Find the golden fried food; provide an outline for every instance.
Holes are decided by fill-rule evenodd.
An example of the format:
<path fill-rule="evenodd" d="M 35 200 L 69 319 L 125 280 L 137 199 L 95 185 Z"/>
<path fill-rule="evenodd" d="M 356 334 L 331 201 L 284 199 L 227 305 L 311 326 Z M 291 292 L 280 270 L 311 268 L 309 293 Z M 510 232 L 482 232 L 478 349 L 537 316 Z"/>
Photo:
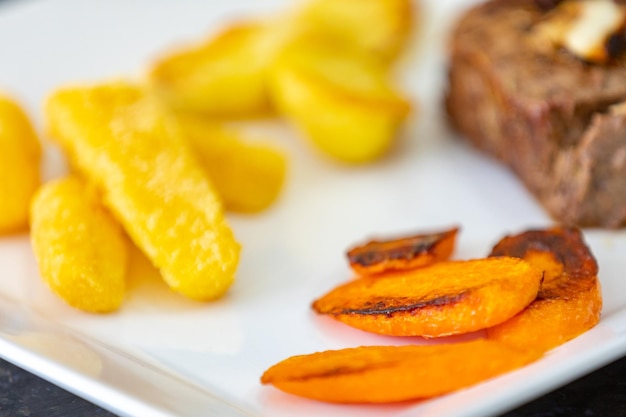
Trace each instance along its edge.
<path fill-rule="evenodd" d="M 503 238 L 492 250 L 491 256 L 513 256 L 522 258 L 544 272 L 544 279 L 536 299 L 524 310 L 508 321 L 487 330 L 488 338 L 517 346 L 530 346 L 543 351 L 556 347 L 592 328 L 599 322 L 602 306 L 602 297 L 596 260 L 585 243 L 582 234 L 579 229 L 559 227 L 545 230 L 533 230 Z"/>
<path fill-rule="evenodd" d="M 383 240 L 373 240 L 364 244 L 349 249 L 347 255 L 351 268 L 359 274 L 364 275 L 380 274 L 385 272 L 412 269 L 429 265 L 449 259 L 454 249 L 457 234 L 459 229 L 456 227 L 445 231 L 423 234 L 418 234 L 407 237 Z"/>
<path fill-rule="evenodd" d="M 285 48 L 270 70 L 270 88 L 273 100 L 280 113 L 287 117 L 316 147 L 332 158 L 346 163 L 360 163 L 369 162 L 382 156 L 391 148 L 399 128 L 411 109 L 410 103 L 391 87 L 386 69 L 371 58 L 354 50 L 342 48 L 330 43 L 309 37 L 304 37 Z"/>
<path fill-rule="evenodd" d="M 158 102 L 145 94 L 141 89 L 125 83 L 112 83 L 91 87 L 68 88 L 55 92 L 46 103 L 46 116 L 52 135 L 64 149 L 78 170 L 102 190 L 103 200 L 123 226 L 132 239 L 160 271 L 167 284 L 174 290 L 190 298 L 198 300 L 211 300 L 223 295 L 233 282 L 238 262 L 240 248 L 225 218 L 221 201 L 207 176 L 191 153 L 176 124 Z"/>
<path fill-rule="evenodd" d="M 102 204 L 96 190 L 77 177 L 67 177 L 44 184 L 35 195 L 32 202 L 31 213 L 31 235 L 32 245 L 42 278 L 55 293 L 71 306 L 88 312 L 101 313 L 110 312 L 118 309 L 124 299 L 129 248 L 129 243 L 121 227 Z"/>
<path fill-rule="evenodd" d="M 257 142 L 251 142 L 239 132 L 205 118 L 187 115 L 183 116 L 178 115 L 177 119 L 185 137 L 189 142 L 195 154 L 211 179 L 224 204 L 226 210 L 247 213 L 259 212 L 269 207 L 278 197 L 285 181 L 287 165 L 286 156 L 276 148 Z"/>
<path fill-rule="evenodd" d="M 377 57 L 383 62 L 390 62 L 404 49 L 414 26 L 414 19 L 415 9 L 414 0 L 313 0 L 306 2 L 302 10 L 296 18 L 299 25 L 317 34 L 331 38 L 336 42 L 354 46 Z"/>
<path fill-rule="evenodd" d="M 438 337 L 471 332 L 491 327 L 508 320 L 523 309 L 536 298 L 543 273 L 524 260 L 506 257 L 460 261 L 445 261 L 421 268 L 376 276 L 368 276 L 353 280 L 334 289 L 314 302 L 312 307 L 317 313 L 329 315 L 337 320 L 359 329 L 384 335 Z"/>
<path fill-rule="evenodd" d="M 369 346 L 321 352 L 289 358 L 269 368 L 261 378 L 262 383 L 271 384 L 285 392 L 316 400 L 339 403 L 384 403 L 427 398 L 445 394 L 478 383 L 523 366 L 537 359 L 541 355 L 531 349 L 517 349 L 502 343 L 484 340 L 478 340 L 466 343 L 417 346 Z"/>
<path fill-rule="evenodd" d="M 40 184 L 40 173 L 41 149 L 39 141 L 26 114 L 12 98 L 0 94 L 0 234 L 16 232 L 27 229 L 29 208 L 32 196 Z"/>
<path fill-rule="evenodd" d="M 261 23 L 247 22 L 228 27 L 213 37 L 199 44 L 173 51 L 156 62 L 150 70 L 149 77 L 150 83 L 156 92 L 174 109 L 200 113 L 207 115 L 223 117 L 248 117 L 266 114 L 270 112 L 266 78 L 266 72 L 272 53 L 265 47 L 263 35 L 266 28 Z"/>

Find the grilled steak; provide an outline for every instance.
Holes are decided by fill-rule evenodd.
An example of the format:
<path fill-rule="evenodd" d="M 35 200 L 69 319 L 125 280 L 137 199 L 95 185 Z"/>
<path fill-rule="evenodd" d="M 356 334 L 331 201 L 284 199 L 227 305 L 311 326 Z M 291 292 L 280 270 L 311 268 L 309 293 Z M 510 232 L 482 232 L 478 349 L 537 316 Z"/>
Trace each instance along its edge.
<path fill-rule="evenodd" d="M 514 171 L 555 220 L 567 224 L 613 228 L 626 225 L 626 106 L 615 106 L 626 100 L 626 55 L 618 54 L 605 64 L 589 63 L 563 48 L 546 48 L 539 31 L 540 25 L 552 11 L 535 0 L 494 0 L 471 9 L 459 20 L 452 35 L 450 47 L 449 87 L 446 98 L 446 107 L 452 124 L 473 144 L 504 162 Z"/>

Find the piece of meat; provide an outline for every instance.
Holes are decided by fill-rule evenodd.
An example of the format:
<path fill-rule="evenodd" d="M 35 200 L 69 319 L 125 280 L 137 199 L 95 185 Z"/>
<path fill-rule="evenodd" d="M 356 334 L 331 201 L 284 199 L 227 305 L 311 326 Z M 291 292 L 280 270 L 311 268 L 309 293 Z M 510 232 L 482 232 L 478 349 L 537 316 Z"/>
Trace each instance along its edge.
<path fill-rule="evenodd" d="M 551 181 L 556 192 L 552 195 L 546 195 L 545 205 L 554 213 L 560 213 L 563 221 L 567 223 L 577 223 L 610 227 L 618 227 L 624 224 L 626 213 L 626 113 L 623 107 L 618 111 L 611 111 L 606 114 L 595 114 L 577 146 L 559 153 L 555 161 Z"/>
<path fill-rule="evenodd" d="M 622 55 L 606 66 L 586 63 L 562 49 L 546 48 L 537 32 L 538 25 L 545 19 L 546 13 L 534 0 L 494 0 L 473 8 L 462 17 L 453 31 L 450 45 L 449 86 L 446 98 L 446 108 L 452 123 L 471 143 L 501 160 L 513 170 L 553 217 L 563 223 L 581 226 L 619 227 L 626 225 L 626 154 L 626 115 L 620 110 L 608 110 L 611 106 L 626 100 L 626 58 Z"/>

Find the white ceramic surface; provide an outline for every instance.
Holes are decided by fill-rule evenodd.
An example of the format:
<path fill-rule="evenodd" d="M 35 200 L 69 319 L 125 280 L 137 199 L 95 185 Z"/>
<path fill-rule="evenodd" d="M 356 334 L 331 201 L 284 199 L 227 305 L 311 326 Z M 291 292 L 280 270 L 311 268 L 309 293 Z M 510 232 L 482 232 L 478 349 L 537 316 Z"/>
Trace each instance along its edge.
<path fill-rule="evenodd" d="M 323 158 L 287 126 L 269 122 L 251 127 L 271 138 L 291 155 L 288 182 L 280 201 L 270 210 L 258 216 L 228 216 L 244 249 L 236 284 L 224 299 L 207 305 L 189 302 L 169 292 L 162 283 L 134 278 L 124 307 L 116 314 L 101 316 L 87 315 L 64 306 L 40 281 L 27 236 L 0 238 L 0 355 L 123 416 L 254 416 L 258 417 L 319 416 L 375 417 L 485 416 L 498 414 L 626 354 L 626 281 L 622 276 L 626 268 L 626 237 L 623 232 L 586 231 L 586 236 L 599 261 L 605 301 L 602 321 L 596 328 L 523 369 L 448 396 L 424 402 L 385 406 L 342 406 L 323 404 L 290 396 L 258 383 L 264 369 L 291 355 L 359 345 L 425 343 L 417 338 L 395 339 L 367 334 L 311 314 L 310 301 L 350 276 L 343 254 L 348 246 L 374 235 L 402 234 L 456 224 L 462 227 L 456 258 L 483 257 L 502 235 L 552 223 L 542 210 L 509 171 L 468 147 L 444 126 L 440 102 L 445 83 L 445 35 L 452 21 L 471 1 L 432 1 L 423 5 L 423 27 L 399 73 L 402 85 L 419 104 L 419 109 L 392 155 L 368 167 L 345 167 Z M 44 97 L 57 86 L 70 82 L 140 75 L 153 58 L 169 47 L 205 36 L 230 20 L 272 12 L 286 6 L 287 0 L 242 1 L 86 0 L 25 0 L 0 3 L 0 87 L 21 99 L 42 131 L 41 104 Z M 58 153 L 48 148 L 45 177 L 52 177 L 63 171 L 63 162 Z"/>

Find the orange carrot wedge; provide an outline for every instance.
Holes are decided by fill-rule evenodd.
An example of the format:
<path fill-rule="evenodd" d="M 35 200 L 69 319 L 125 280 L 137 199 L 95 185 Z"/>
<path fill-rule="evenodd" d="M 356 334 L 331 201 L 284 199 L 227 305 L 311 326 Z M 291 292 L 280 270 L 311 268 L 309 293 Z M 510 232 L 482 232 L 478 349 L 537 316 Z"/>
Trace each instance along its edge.
<path fill-rule="evenodd" d="M 451 255 L 454 249 L 457 234 L 459 229 L 456 227 L 451 229 L 435 233 L 421 234 L 401 238 L 384 240 L 374 240 L 352 248 L 348 250 L 347 255 L 351 268 L 360 275 L 371 275 L 385 272 L 418 268 L 448 259 Z"/>
<path fill-rule="evenodd" d="M 487 331 L 488 337 L 517 346 L 532 346 L 545 351 L 553 348 L 577 336 L 595 326 L 599 321 L 602 308 L 602 298 L 600 284 L 597 277 L 598 266 L 580 231 L 574 228 L 553 228 L 546 230 L 535 230 L 504 238 L 494 248 L 490 256 L 514 256 L 522 258 L 544 271 L 545 277 L 536 300 L 531 303 L 525 310 L 511 319 Z"/>
<path fill-rule="evenodd" d="M 446 261 L 422 268 L 374 277 L 364 277 L 339 286 L 314 302 L 312 307 L 317 313 L 329 315 L 342 322 L 363 330 L 386 335 L 436 337 L 476 331 L 504 322 L 519 312 L 536 298 L 543 273 L 522 259 L 503 257 L 461 261 Z"/>
<path fill-rule="evenodd" d="M 501 343 L 482 339 L 466 343 L 419 346 L 371 346 L 321 352 L 289 358 L 269 368 L 260 379 L 263 384 L 271 384 L 285 392 L 316 400 L 338 403 L 383 403 L 428 398 L 448 393 L 477 383 L 523 366 L 537 359 L 540 355 L 534 350 L 517 349 Z"/>

